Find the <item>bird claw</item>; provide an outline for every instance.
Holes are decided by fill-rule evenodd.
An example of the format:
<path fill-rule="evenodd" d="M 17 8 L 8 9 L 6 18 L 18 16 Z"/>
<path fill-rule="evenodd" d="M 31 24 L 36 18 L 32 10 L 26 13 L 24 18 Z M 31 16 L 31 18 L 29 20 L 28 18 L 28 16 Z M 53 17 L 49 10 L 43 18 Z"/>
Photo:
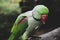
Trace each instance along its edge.
<path fill-rule="evenodd" d="M 33 36 L 31 37 L 30 37 L 26 40 L 36 40 L 41 39 L 41 37 Z"/>

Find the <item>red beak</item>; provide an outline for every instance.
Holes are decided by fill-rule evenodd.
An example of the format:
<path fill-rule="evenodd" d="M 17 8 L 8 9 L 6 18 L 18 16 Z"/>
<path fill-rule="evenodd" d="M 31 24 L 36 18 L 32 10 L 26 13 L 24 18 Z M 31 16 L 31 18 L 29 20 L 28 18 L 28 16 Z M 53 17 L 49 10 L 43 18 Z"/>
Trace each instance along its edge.
<path fill-rule="evenodd" d="M 47 19 L 48 15 L 44 14 L 43 16 L 42 14 L 42 20 L 41 20 L 44 25 Z"/>

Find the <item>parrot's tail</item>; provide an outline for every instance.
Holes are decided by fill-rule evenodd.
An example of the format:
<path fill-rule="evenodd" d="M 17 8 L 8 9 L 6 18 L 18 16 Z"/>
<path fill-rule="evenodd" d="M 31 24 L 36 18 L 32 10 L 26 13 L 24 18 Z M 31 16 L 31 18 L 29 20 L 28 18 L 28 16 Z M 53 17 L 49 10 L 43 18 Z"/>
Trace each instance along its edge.
<path fill-rule="evenodd" d="M 11 34 L 8 40 L 14 40 L 15 36 L 14 34 Z"/>

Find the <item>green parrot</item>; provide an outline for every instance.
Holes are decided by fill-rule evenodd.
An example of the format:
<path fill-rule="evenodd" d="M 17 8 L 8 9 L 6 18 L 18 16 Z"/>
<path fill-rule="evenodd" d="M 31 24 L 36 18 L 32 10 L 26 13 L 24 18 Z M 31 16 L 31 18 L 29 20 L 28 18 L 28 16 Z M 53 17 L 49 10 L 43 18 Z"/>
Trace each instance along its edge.
<path fill-rule="evenodd" d="M 0 0 L 0 15 L 1 13 L 8 14 L 16 14 L 13 12 L 17 12 L 17 14 L 20 14 L 21 12 L 21 8 L 19 6 L 19 0 L 17 3 L 16 0 Z"/>
<path fill-rule="evenodd" d="M 32 32 L 34 30 L 40 27 L 40 25 L 47 23 L 46 22 L 47 16 L 48 18 L 49 9 L 44 5 L 38 5 L 34 7 L 33 10 L 31 10 L 22 14 L 19 15 L 16 20 L 12 28 L 11 33 L 11 34 L 8 40 L 14 40 L 14 38 L 19 37 L 20 37 L 20 40 L 25 40 L 29 38 L 29 36 Z"/>

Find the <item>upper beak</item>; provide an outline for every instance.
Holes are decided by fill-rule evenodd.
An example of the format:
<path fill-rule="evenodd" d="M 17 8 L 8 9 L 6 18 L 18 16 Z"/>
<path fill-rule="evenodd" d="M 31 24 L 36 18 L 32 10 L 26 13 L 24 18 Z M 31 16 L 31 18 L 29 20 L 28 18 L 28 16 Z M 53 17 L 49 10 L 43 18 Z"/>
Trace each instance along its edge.
<path fill-rule="evenodd" d="M 47 19 L 48 15 L 44 14 L 44 16 L 43 14 L 41 18 L 43 19 L 41 20 L 43 24 L 45 24 Z"/>

